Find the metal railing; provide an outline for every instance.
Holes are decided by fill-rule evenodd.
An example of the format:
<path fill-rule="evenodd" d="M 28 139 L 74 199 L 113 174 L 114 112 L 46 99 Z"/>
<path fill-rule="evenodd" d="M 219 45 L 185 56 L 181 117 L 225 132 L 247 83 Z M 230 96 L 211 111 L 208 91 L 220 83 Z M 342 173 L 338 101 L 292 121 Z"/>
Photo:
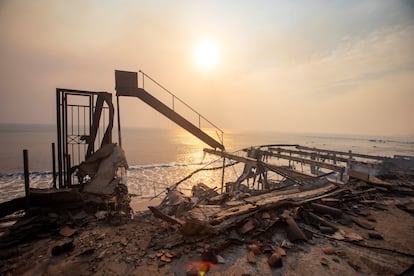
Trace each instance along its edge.
<path fill-rule="evenodd" d="M 195 114 L 197 115 L 198 119 L 198 127 L 201 131 L 201 122 L 202 118 L 206 123 L 208 123 L 210 127 L 214 129 L 217 136 L 220 141 L 220 142 L 223 146 L 224 131 L 222 130 L 198 112 L 193 108 L 178 97 L 162 85 L 147 74 L 141 70 L 139 70 L 138 74 L 141 74 L 142 78 L 142 88 L 145 89 L 145 80 L 146 78 L 156 85 L 171 96 L 171 106 L 170 108 L 175 112 L 180 113 L 176 111 L 176 101 L 177 101 L 182 104 L 190 110 Z"/>

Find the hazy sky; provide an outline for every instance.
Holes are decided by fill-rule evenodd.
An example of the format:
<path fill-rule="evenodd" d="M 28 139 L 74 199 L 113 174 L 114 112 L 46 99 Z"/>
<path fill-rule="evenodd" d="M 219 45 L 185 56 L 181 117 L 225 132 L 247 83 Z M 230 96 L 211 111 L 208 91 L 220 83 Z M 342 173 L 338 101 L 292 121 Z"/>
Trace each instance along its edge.
<path fill-rule="evenodd" d="M 114 70 L 144 70 L 223 129 L 235 129 L 381 135 L 414 134 L 414 1 L 362 0 L 323 1 L 114 1 L 0 1 L 0 123 L 55 123 L 55 87 L 114 92 Z M 122 121 L 125 126 L 169 127 L 173 124 L 136 99 L 126 98 L 121 100 Z M 209 41 L 217 46 L 218 62 L 207 70 L 196 63 L 194 52 L 199 41 Z"/>

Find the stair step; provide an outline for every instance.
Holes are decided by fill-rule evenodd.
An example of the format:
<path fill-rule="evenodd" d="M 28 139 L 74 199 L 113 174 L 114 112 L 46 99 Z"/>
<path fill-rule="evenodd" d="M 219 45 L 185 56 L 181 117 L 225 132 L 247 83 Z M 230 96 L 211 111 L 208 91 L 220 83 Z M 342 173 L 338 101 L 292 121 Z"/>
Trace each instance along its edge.
<path fill-rule="evenodd" d="M 159 100 L 142 88 L 138 88 L 137 81 L 137 75 L 133 72 L 115 71 L 116 79 L 116 88 L 118 96 L 123 96 L 136 97 L 144 102 L 171 120 L 213 148 L 224 150 L 223 144 L 219 142 L 210 136 L 202 130 L 179 114 Z"/>

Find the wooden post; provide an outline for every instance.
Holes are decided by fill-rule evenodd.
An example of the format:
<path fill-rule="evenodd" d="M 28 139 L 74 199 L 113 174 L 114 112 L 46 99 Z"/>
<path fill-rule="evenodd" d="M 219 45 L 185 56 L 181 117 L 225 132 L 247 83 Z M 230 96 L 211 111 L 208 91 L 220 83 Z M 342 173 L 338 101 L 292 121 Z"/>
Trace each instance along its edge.
<path fill-rule="evenodd" d="M 28 209 L 30 204 L 30 187 L 29 168 L 28 151 L 29 150 L 25 149 L 23 151 L 24 173 L 25 191 L 26 205 L 26 209 Z"/>

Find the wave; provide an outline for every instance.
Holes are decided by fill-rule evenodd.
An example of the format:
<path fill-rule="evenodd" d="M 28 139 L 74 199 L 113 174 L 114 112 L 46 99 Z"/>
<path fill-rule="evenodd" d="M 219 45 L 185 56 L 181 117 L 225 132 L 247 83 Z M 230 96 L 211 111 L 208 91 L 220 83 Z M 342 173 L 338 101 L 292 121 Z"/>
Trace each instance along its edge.
<path fill-rule="evenodd" d="M 414 141 L 399 141 L 395 140 L 379 139 L 370 139 L 367 141 L 375 143 L 387 143 L 404 144 L 413 145 L 414 143 Z"/>
<path fill-rule="evenodd" d="M 3 178 L 22 178 L 24 177 L 24 173 L 22 172 L 17 172 L 13 173 L 0 173 L 0 179 Z M 53 173 L 50 171 L 43 171 L 39 172 L 35 171 L 36 172 L 29 172 L 29 175 L 32 177 L 41 177 L 52 176 Z"/>
<path fill-rule="evenodd" d="M 212 163 L 210 162 L 199 162 L 197 163 L 178 163 L 160 164 L 140 165 L 133 165 L 129 166 L 128 171 L 139 171 L 156 169 L 169 168 L 184 167 L 203 166 L 210 164 Z"/>
<path fill-rule="evenodd" d="M 158 169 L 173 168 L 182 167 L 186 167 L 205 166 L 211 164 L 211 162 L 199 162 L 197 163 L 178 163 L 160 164 L 138 165 L 133 165 L 129 166 L 128 171 L 141 171 Z M 3 178 L 16 178 L 21 179 L 25 176 L 23 172 L 15 172 L 13 173 L 0 173 L 0 179 Z M 28 173 L 32 177 L 43 177 L 52 176 L 53 172 L 51 171 L 32 171 Z"/>

